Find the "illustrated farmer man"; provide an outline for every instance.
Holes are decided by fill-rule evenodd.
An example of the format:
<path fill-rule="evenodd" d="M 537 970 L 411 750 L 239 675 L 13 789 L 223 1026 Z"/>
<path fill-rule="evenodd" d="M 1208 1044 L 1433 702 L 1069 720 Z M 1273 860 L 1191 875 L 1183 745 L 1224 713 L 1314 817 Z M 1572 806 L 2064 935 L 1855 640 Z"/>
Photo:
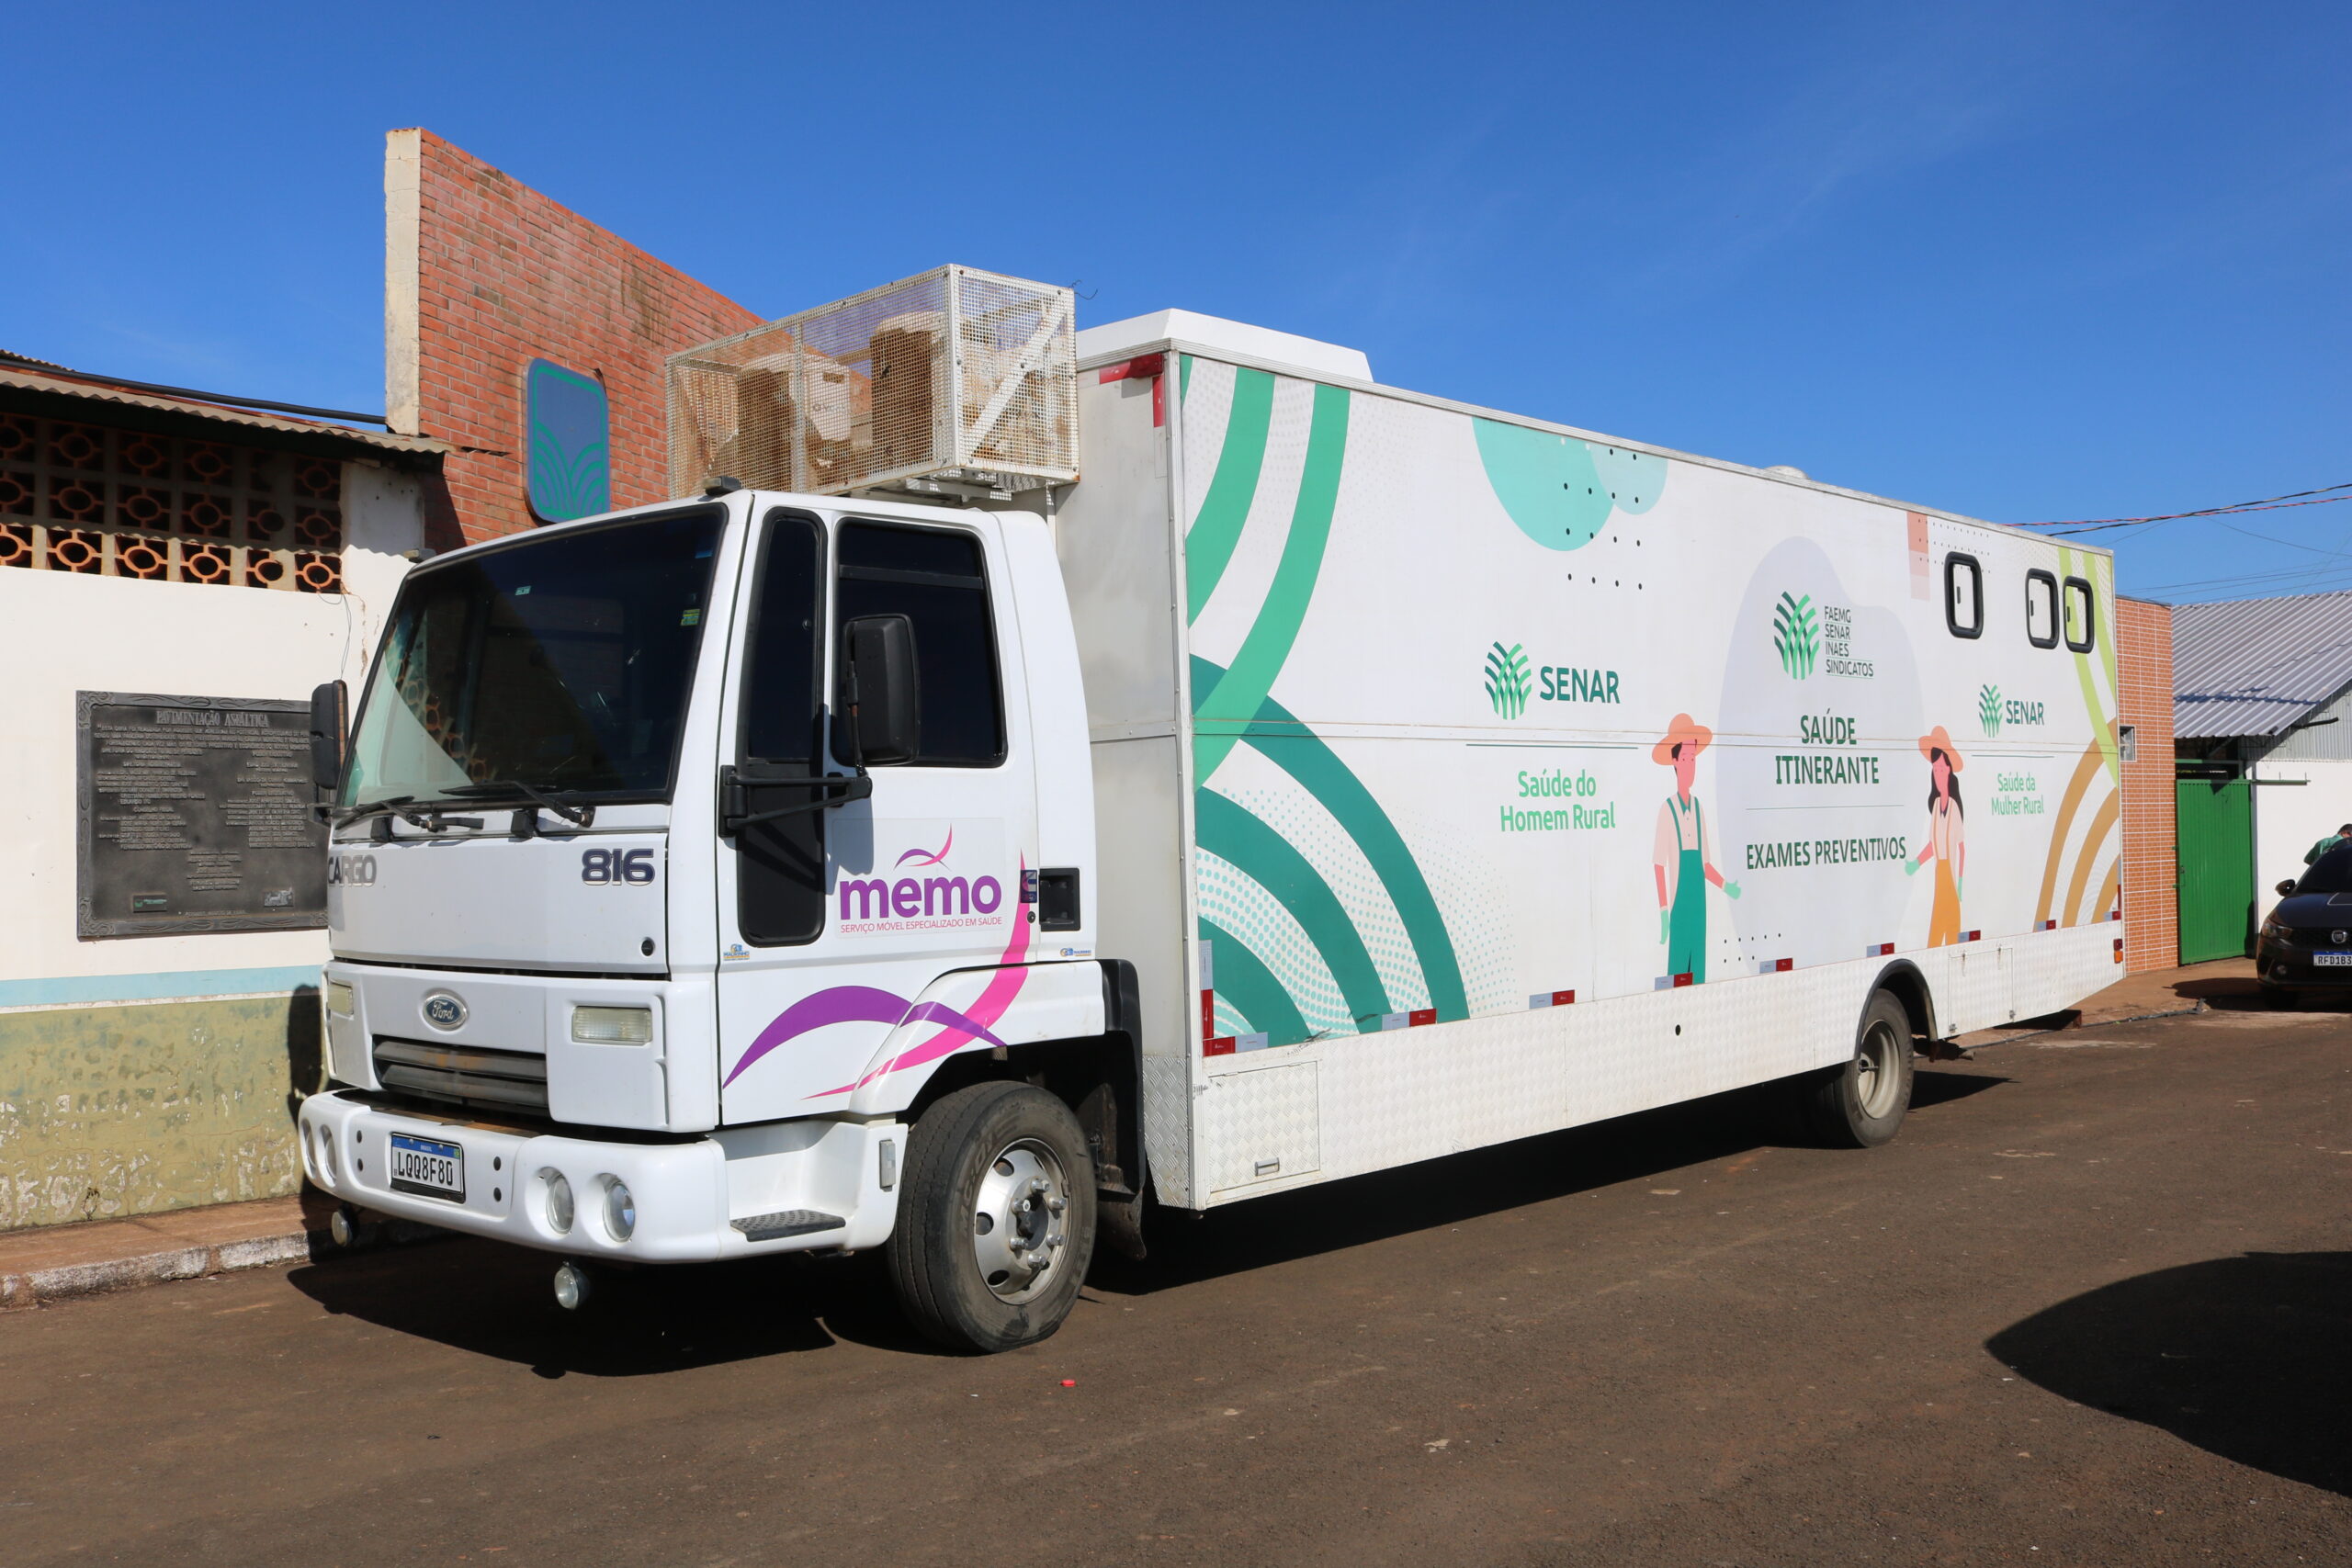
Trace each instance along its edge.
<path fill-rule="evenodd" d="M 1688 975 L 1692 984 L 1703 983 L 1706 959 L 1706 885 L 1712 882 L 1735 900 L 1741 896 L 1738 883 L 1726 881 L 1714 863 L 1703 810 L 1692 789 L 1699 754 L 1712 741 L 1712 731 L 1685 714 L 1677 714 L 1666 735 L 1653 749 L 1653 760 L 1675 770 L 1676 790 L 1660 809 L 1654 843 L 1654 868 L 1661 920 L 1661 940 L 1667 949 L 1667 975 Z"/>

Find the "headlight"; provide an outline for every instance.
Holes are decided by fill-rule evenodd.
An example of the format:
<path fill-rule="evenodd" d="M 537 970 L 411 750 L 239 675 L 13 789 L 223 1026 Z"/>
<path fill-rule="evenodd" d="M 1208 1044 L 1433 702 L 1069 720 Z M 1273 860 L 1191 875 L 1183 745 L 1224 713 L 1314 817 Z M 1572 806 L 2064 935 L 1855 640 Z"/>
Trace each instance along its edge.
<path fill-rule="evenodd" d="M 2287 939 L 2290 929 L 2274 919 L 2266 921 L 2261 929 L 2261 934 L 2265 939 L 2282 940 Z"/>
<path fill-rule="evenodd" d="M 572 1226 L 574 1219 L 573 1196 L 567 1179 L 562 1173 L 548 1168 L 541 1173 L 544 1189 L 545 1217 L 549 1227 L 558 1236 L 567 1235 Z"/>
<path fill-rule="evenodd" d="M 338 1183 L 339 1176 L 333 1134 L 325 1124 L 319 1124 L 314 1128 L 316 1163 L 326 1182 L 331 1185 Z"/>
<path fill-rule="evenodd" d="M 606 1227 L 616 1241 L 627 1242 L 633 1233 L 636 1218 L 633 1196 L 624 1182 L 617 1178 L 607 1178 L 605 1193 L 605 1213 Z"/>
<path fill-rule="evenodd" d="M 348 983 L 328 979 L 323 987 L 326 1009 L 331 1014 L 341 1017 L 352 1017 L 355 1010 L 354 989 Z"/>
<path fill-rule="evenodd" d="M 652 1042 L 652 1016 L 650 1008 L 582 1006 L 572 1010 L 571 1038 L 577 1043 L 644 1044 Z"/>

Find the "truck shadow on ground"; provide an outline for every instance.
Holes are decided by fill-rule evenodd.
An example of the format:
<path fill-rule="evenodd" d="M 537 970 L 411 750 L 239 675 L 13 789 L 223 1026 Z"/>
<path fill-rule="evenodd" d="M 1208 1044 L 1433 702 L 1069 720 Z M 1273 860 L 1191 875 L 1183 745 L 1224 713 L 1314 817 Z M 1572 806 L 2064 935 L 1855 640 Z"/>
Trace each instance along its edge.
<path fill-rule="evenodd" d="M 2218 1456 L 2293 1481 L 2352 1496 L 2352 1253 L 2246 1254 L 2148 1273 L 2085 1293 L 2030 1316 L 1986 1341 L 1987 1350 L 2019 1374 L 2070 1401 L 2158 1427 Z"/>
<path fill-rule="evenodd" d="M 556 1257 L 466 1237 L 432 1245 L 342 1258 L 292 1271 L 288 1281 L 327 1311 L 474 1353 L 528 1366 L 545 1378 L 643 1376 L 830 1348 L 839 1337 L 914 1354 L 943 1354 L 913 1333 L 899 1314 L 876 1254 L 852 1258 L 776 1258 L 733 1264 L 599 1271 L 592 1302 L 577 1314 L 558 1307 L 550 1286 Z"/>
<path fill-rule="evenodd" d="M 464 1237 L 428 1246 L 350 1256 L 292 1271 L 288 1281 L 330 1313 L 531 1368 L 541 1376 L 639 1377 L 831 1347 L 838 1340 L 915 1355 L 946 1354 L 913 1334 L 899 1313 L 876 1253 L 851 1259 L 794 1258 L 601 1273 L 591 1306 L 574 1314 L 556 1306 L 550 1285 L 556 1257 Z M 1407 1235 L 1760 1150 L 1792 1147 L 1784 1095 L 1769 1085 L 1255 1201 L 1199 1217 L 1157 1209 L 1146 1223 L 1151 1258 L 1137 1264 L 1100 1253 L 1076 1325 L 1106 1296 L 1135 1296 Z M 1925 1111 L 2011 1081 L 1993 1073 L 1921 1069 L 1915 1075 L 1914 1107 Z"/>
<path fill-rule="evenodd" d="M 1146 1222 L 1151 1258 L 1140 1264 L 1099 1255 L 1093 1282 L 1119 1293 L 1137 1295 L 1464 1222 L 1598 1189 L 1766 1150 L 1787 1150 L 1800 1157 L 1838 1157 L 1795 1139 L 1783 1086 L 1769 1085 L 1264 1198 L 1200 1215 L 1156 1209 Z M 1922 1068 L 1916 1071 L 1912 1106 L 1919 1111 L 1964 1099 L 2012 1080 L 1989 1072 Z"/>

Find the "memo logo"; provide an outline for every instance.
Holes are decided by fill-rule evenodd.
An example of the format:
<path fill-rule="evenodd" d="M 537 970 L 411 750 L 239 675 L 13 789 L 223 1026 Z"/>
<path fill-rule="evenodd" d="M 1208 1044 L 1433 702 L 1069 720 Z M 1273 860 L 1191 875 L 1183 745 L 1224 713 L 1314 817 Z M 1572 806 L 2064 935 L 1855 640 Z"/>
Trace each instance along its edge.
<path fill-rule="evenodd" d="M 1781 666 L 1790 678 L 1803 681 L 1814 671 L 1820 649 L 1820 620 L 1809 595 L 1799 596 L 1784 592 L 1780 597 L 1773 615 L 1772 637 Z"/>
<path fill-rule="evenodd" d="M 1515 719 L 1523 712 L 1532 688 L 1531 665 L 1522 645 L 1515 644 L 1507 649 L 1498 641 L 1492 645 L 1485 660 L 1485 688 L 1496 714 L 1506 719 Z"/>
<path fill-rule="evenodd" d="M 2001 728 L 2003 713 L 2000 694 L 1997 686 L 1988 683 L 1981 687 L 1978 713 L 1984 734 L 1989 738 L 1997 736 Z"/>

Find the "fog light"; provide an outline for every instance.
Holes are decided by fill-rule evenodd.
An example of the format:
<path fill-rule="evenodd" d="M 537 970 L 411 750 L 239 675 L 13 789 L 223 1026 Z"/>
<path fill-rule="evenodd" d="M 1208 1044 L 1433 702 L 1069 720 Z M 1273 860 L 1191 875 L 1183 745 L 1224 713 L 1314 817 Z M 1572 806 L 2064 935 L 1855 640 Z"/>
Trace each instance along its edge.
<path fill-rule="evenodd" d="M 627 1242 L 633 1233 L 637 1216 L 632 1193 L 619 1178 L 607 1177 L 605 1192 L 605 1216 L 607 1228 L 616 1241 Z"/>
<path fill-rule="evenodd" d="M 355 1010 L 354 989 L 348 983 L 328 979 L 323 988 L 326 1008 L 331 1014 L 340 1017 L 352 1017 Z"/>
<path fill-rule="evenodd" d="M 577 1043 L 644 1044 L 652 1042 L 652 1016 L 650 1008 L 595 1007 L 575 1007 L 572 1011 L 571 1038 Z"/>
<path fill-rule="evenodd" d="M 591 1292 L 590 1275 L 576 1263 L 567 1261 L 556 1270 L 553 1281 L 554 1292 L 559 1306 L 567 1311 L 578 1311 L 587 1301 Z"/>
<path fill-rule="evenodd" d="M 567 1235 L 572 1226 L 574 1219 L 573 1196 L 567 1179 L 559 1170 L 542 1170 L 541 1177 L 544 1187 L 544 1214 L 549 1228 L 558 1235 Z"/>

